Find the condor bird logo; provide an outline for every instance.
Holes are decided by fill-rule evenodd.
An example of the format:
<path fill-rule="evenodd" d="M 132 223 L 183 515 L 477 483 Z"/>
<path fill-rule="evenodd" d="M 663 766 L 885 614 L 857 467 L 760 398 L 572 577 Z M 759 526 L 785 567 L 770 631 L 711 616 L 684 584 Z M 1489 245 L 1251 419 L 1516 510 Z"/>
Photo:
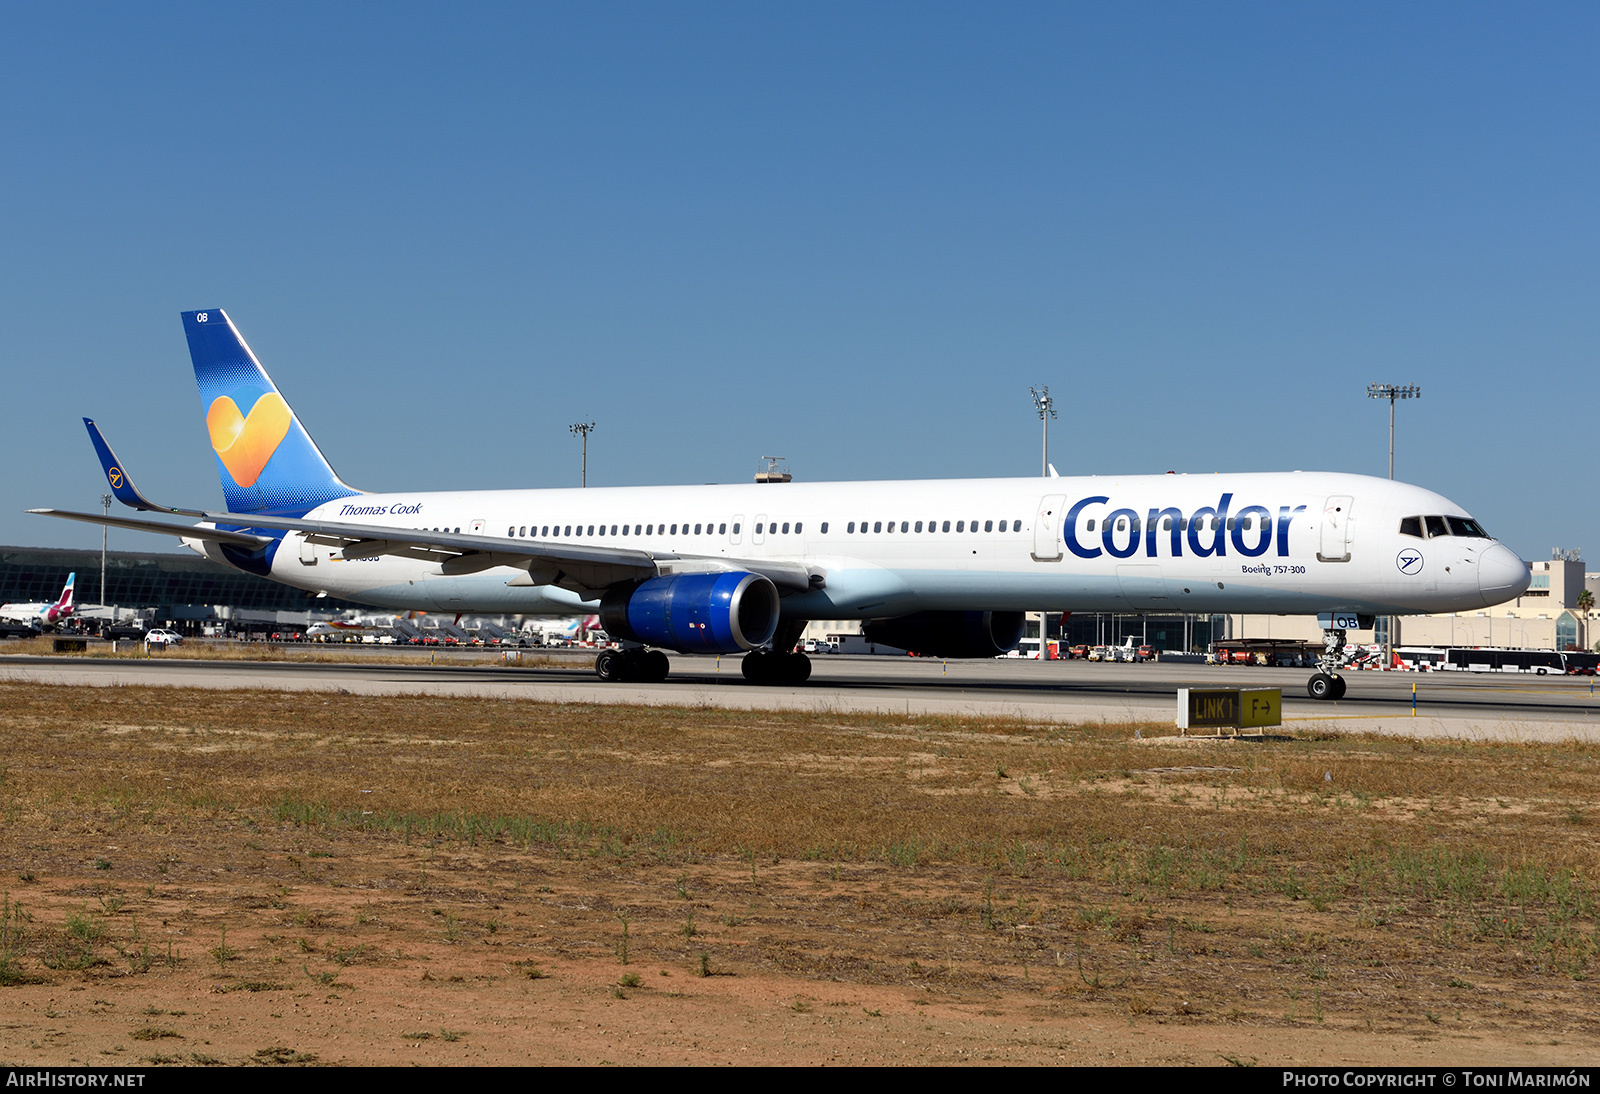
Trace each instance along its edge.
<path fill-rule="evenodd" d="M 1397 567 L 1403 574 L 1412 575 L 1420 573 L 1423 567 L 1423 557 L 1419 551 L 1407 548 L 1398 555 L 1396 561 Z"/>
<path fill-rule="evenodd" d="M 207 427 L 213 447 L 229 474 L 240 487 L 248 488 L 254 484 L 288 432 L 293 421 L 293 415 L 287 404 L 277 392 L 267 392 L 259 397 L 246 417 L 230 396 L 222 396 L 213 401 L 206 416 Z"/>
<path fill-rule="evenodd" d="M 113 489 L 119 489 L 123 481 L 123 475 L 119 468 L 115 467 L 110 467 L 107 472 L 109 482 Z"/>

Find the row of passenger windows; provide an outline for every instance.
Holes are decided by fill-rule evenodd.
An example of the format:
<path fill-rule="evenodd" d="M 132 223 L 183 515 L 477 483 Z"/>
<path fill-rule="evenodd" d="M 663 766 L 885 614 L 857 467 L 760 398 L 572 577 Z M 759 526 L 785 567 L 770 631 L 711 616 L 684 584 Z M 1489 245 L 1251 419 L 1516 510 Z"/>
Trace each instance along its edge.
<path fill-rule="evenodd" d="M 898 523 L 898 531 L 902 533 L 914 532 L 919 533 L 928 532 L 952 532 L 952 522 L 945 519 L 942 523 L 938 521 L 902 521 Z M 864 521 L 859 523 L 859 533 L 893 533 L 897 531 L 896 521 L 885 522 L 879 521 L 869 522 Z M 979 532 L 979 520 L 954 522 L 954 531 L 959 533 L 968 531 Z M 998 532 L 1008 531 L 1008 522 L 1012 531 L 1020 531 L 1023 523 L 1019 520 L 1011 522 L 1002 520 L 998 522 Z M 995 532 L 997 522 L 989 520 L 983 522 L 982 531 Z M 847 533 L 857 534 L 858 526 L 855 521 L 847 524 Z"/>
<path fill-rule="evenodd" d="M 508 538 L 523 538 L 531 536 L 537 538 L 585 536 L 629 536 L 680 535 L 697 535 L 708 534 L 729 535 L 729 523 L 705 522 L 692 524 L 684 522 L 671 524 L 619 525 L 593 525 L 517 526 L 508 528 Z M 755 528 L 756 534 L 792 534 L 803 534 L 803 522 L 758 522 Z M 735 521 L 732 525 L 732 535 L 740 535 L 742 525 Z M 820 529 L 823 534 L 828 531 L 828 522 L 823 522 Z"/>
<path fill-rule="evenodd" d="M 1468 518 L 1437 516 L 1413 516 L 1402 518 L 1399 530 L 1401 534 L 1422 538 L 1431 538 L 1449 535 L 1474 538 L 1491 538 L 1476 521 Z"/>
<path fill-rule="evenodd" d="M 507 538 L 537 538 L 585 536 L 630 536 L 679 535 L 683 535 L 729 534 L 729 524 L 708 522 L 692 524 L 685 522 L 681 524 L 609 525 L 536 525 L 508 527 Z M 848 534 L 883 533 L 952 532 L 952 521 L 902 521 L 848 522 Z M 803 534 L 803 522 L 773 522 L 757 522 L 754 530 L 757 535 L 768 534 L 774 535 Z M 1022 520 L 981 521 L 982 532 L 1021 532 Z M 980 532 L 980 521 L 954 521 L 953 530 L 958 533 Z M 828 534 L 829 522 L 821 522 L 819 529 L 821 534 Z M 740 535 L 741 525 L 736 522 L 732 524 L 732 535 Z M 1248 517 L 1244 527 L 1250 528 Z"/>
<path fill-rule="evenodd" d="M 580 525 L 530 526 L 520 526 L 508 529 L 508 538 L 522 538 L 530 536 L 537 538 L 585 536 L 627 536 L 658 535 L 658 526 L 654 524 L 642 525 Z M 725 523 L 708 522 L 692 524 L 684 522 L 659 525 L 659 534 L 672 535 L 685 534 L 728 534 L 729 525 Z M 741 525 L 737 522 L 732 525 L 733 534 L 740 534 Z"/>
<path fill-rule="evenodd" d="M 1257 519 L 1252 516 L 1227 518 L 1226 525 L 1227 530 L 1233 530 L 1238 526 L 1246 530 L 1252 530 Z M 1218 530 L 1222 522 L 1220 517 L 1214 516 L 1208 518 L 1196 518 L 1194 522 L 1198 529 Z M 1128 531 L 1129 518 L 1119 517 L 1116 522 L 1115 531 Z M 1173 529 L 1174 519 L 1171 515 L 1162 519 L 1160 530 L 1169 531 Z M 1177 520 L 1177 528 L 1181 531 L 1187 530 L 1191 523 L 1190 518 L 1180 516 Z M 1135 517 L 1130 520 L 1134 531 L 1141 531 L 1141 518 Z M 1097 520 L 1089 519 L 1086 525 L 1087 531 L 1095 531 Z M 1270 518 L 1259 518 L 1262 527 L 1270 527 Z"/>

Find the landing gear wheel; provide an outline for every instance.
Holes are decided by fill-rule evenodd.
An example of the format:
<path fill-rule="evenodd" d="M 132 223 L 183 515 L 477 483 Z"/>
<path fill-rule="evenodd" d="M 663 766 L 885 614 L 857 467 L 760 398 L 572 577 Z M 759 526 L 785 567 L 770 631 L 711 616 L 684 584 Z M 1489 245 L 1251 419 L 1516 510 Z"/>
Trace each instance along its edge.
<path fill-rule="evenodd" d="M 596 675 L 601 682 L 608 683 L 622 682 L 629 675 L 627 671 L 628 665 L 622 654 L 617 651 L 608 649 L 601 652 L 597 657 L 594 668 Z"/>
<path fill-rule="evenodd" d="M 1307 687 L 1308 694 L 1315 700 L 1336 700 L 1342 698 L 1346 689 L 1346 682 L 1342 677 L 1320 672 L 1313 675 L 1308 682 Z"/>
<path fill-rule="evenodd" d="M 761 684 L 771 682 L 771 663 L 774 655 L 762 650 L 753 650 L 746 654 L 741 663 L 741 672 L 747 681 L 754 684 Z"/>
<path fill-rule="evenodd" d="M 670 660 L 664 653 L 658 650 L 653 650 L 643 654 L 641 678 L 648 682 L 658 683 L 666 680 L 670 670 Z"/>
<path fill-rule="evenodd" d="M 793 684 L 800 684 L 806 682 L 811 674 L 811 661 L 804 653 L 791 653 L 786 656 L 785 676 L 786 682 Z"/>

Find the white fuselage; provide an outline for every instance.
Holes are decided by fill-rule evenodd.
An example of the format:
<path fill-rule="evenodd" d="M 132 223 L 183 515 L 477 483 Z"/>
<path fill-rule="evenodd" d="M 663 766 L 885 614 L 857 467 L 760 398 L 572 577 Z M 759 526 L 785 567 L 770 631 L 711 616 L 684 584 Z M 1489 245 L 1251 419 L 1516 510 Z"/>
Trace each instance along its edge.
<path fill-rule="evenodd" d="M 640 549 L 658 554 L 799 563 L 816 576 L 821 586 L 783 596 L 781 614 L 794 619 L 884 618 L 928 610 L 1311 613 L 1329 611 L 1408 614 L 1478 609 L 1516 595 L 1527 585 L 1527 567 L 1492 539 L 1450 535 L 1425 539 L 1400 532 L 1403 517 L 1468 515 L 1461 507 L 1426 489 L 1361 475 L 1294 473 L 808 483 L 374 494 L 343 498 L 308 513 L 312 519 Z M 463 576 L 445 575 L 438 564 L 393 556 L 345 560 L 337 548 L 314 545 L 292 531 L 272 557 L 271 577 L 299 588 L 385 608 L 571 615 L 597 604 L 558 586 L 528 584 L 528 572 L 505 566 Z M 221 561 L 220 549 L 190 540 L 190 545 Z"/>

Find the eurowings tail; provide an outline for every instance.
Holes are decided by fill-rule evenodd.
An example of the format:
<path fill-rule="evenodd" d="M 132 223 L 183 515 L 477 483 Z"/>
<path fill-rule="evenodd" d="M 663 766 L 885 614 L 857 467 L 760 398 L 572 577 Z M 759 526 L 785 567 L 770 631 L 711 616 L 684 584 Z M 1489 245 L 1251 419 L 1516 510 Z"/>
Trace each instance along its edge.
<path fill-rule="evenodd" d="M 299 516 L 327 501 L 360 493 L 340 480 L 292 411 L 229 318 L 220 308 L 181 314 L 225 498 L 230 512 Z"/>

